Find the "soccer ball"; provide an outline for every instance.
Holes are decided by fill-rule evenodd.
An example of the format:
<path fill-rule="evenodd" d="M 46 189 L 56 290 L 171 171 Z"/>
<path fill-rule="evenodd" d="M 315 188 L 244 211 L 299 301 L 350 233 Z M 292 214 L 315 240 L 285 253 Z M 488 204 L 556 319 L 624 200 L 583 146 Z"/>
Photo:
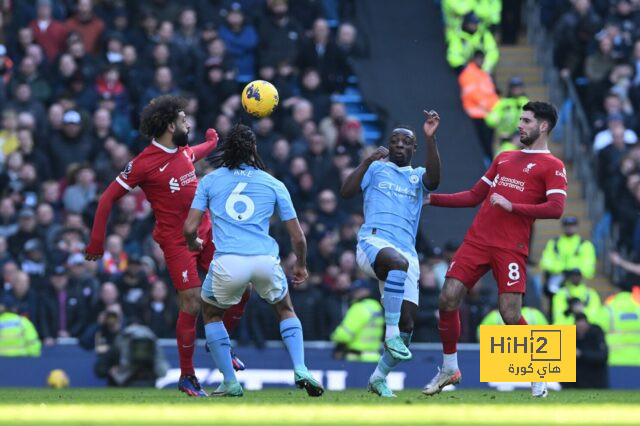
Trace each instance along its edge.
<path fill-rule="evenodd" d="M 69 383 L 69 379 L 67 375 L 63 370 L 59 369 L 53 369 L 49 374 L 47 381 L 48 386 L 52 388 L 59 389 L 68 387 Z"/>
<path fill-rule="evenodd" d="M 269 82 L 262 80 L 255 80 L 246 85 L 242 93 L 242 107 L 250 114 L 257 117 L 265 117 L 271 114 L 278 104 L 279 100 L 277 89 Z"/>

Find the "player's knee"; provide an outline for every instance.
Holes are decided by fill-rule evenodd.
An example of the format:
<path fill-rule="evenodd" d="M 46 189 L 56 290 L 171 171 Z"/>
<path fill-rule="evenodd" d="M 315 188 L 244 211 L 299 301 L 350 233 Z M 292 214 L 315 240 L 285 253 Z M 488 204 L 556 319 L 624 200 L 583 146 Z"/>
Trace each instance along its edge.
<path fill-rule="evenodd" d="M 450 291 L 449 292 L 445 286 L 441 292 L 439 296 L 439 309 L 446 310 L 455 310 L 458 306 L 458 301 L 457 301 L 454 293 Z"/>
<path fill-rule="evenodd" d="M 179 293 L 179 300 L 180 310 L 188 313 L 192 315 L 196 315 L 199 313 L 201 306 L 201 302 L 199 292 L 191 291 L 184 291 Z"/>
<path fill-rule="evenodd" d="M 392 270 L 397 270 L 408 271 L 409 266 L 409 262 L 403 257 L 401 256 L 397 256 L 393 258 L 392 258 L 389 263 L 389 269 Z"/>

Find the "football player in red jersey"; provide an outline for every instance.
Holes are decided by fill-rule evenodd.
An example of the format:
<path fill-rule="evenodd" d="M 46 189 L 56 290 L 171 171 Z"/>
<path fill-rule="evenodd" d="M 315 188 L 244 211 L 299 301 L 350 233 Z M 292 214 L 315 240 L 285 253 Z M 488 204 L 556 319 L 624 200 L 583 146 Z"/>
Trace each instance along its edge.
<path fill-rule="evenodd" d="M 172 96 L 162 96 L 152 100 L 144 109 L 141 116 L 140 132 L 152 142 L 131 161 L 102 194 L 96 212 L 90 241 L 86 250 L 86 260 L 97 260 L 102 256 L 107 222 L 113 203 L 137 186 L 141 187 L 154 212 L 156 222 L 154 227 L 153 238 L 162 248 L 171 279 L 178 294 L 179 312 L 176 328 L 176 336 L 180 360 L 181 376 L 177 387 L 189 396 L 208 396 L 201 388 L 194 371 L 193 357 L 196 334 L 196 323 L 201 304 L 200 299 L 201 283 L 198 273 L 198 267 L 207 272 L 215 250 L 212 239 L 210 218 L 207 214 L 197 231 L 204 242 L 203 251 L 193 252 L 188 250 L 182 229 L 194 197 L 198 182 L 193 164 L 206 156 L 217 147 L 218 136 L 214 129 L 207 129 L 205 142 L 193 147 L 188 146 L 188 134 L 190 129 L 185 116 L 186 100 Z M 232 330 L 243 313 L 248 297 L 248 292 L 243 295 L 242 301 L 230 309 L 225 316 L 225 327 Z M 244 368 L 241 362 L 236 359 L 235 368 Z"/>
<path fill-rule="evenodd" d="M 431 382 L 424 387 L 423 394 L 432 395 L 440 392 L 444 386 L 458 383 L 462 377 L 457 362 L 457 344 L 460 334 L 459 304 L 466 293 L 490 268 L 498 284 L 499 310 L 506 325 L 527 324 L 521 315 L 522 298 L 526 285 L 526 268 L 531 229 L 535 219 L 560 218 L 565 207 L 567 183 L 566 172 L 562 161 L 552 155 L 548 149 L 548 137 L 557 120 L 557 112 L 551 104 L 540 102 L 529 102 L 523 108 L 519 125 L 520 140 L 526 148 L 519 150 L 502 152 L 493 161 L 489 169 L 470 190 L 453 194 L 432 194 L 424 203 L 444 207 L 473 207 L 482 204 L 460 247 L 452 259 L 439 300 L 439 317 L 438 328 L 443 345 L 443 366 Z M 546 383 L 532 383 L 532 395 L 538 397 L 547 396 Z"/>

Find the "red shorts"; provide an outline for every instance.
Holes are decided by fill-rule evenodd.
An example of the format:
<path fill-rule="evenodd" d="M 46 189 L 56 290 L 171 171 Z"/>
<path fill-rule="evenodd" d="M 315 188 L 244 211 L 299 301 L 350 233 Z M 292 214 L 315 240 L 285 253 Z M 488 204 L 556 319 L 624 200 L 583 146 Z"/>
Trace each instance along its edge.
<path fill-rule="evenodd" d="M 483 246 L 464 241 L 454 255 L 446 276 L 461 281 L 469 290 L 490 268 L 498 285 L 498 293 L 526 293 L 526 262 L 527 256 L 521 253 L 500 248 Z"/>
<path fill-rule="evenodd" d="M 198 274 L 198 267 L 205 272 L 208 271 L 211 262 L 215 251 L 215 246 L 211 238 L 210 231 L 206 237 L 200 236 L 203 240 L 203 250 L 199 252 L 190 251 L 183 239 L 181 244 L 161 244 L 168 270 L 175 289 L 180 291 L 201 286 L 201 281 Z"/>

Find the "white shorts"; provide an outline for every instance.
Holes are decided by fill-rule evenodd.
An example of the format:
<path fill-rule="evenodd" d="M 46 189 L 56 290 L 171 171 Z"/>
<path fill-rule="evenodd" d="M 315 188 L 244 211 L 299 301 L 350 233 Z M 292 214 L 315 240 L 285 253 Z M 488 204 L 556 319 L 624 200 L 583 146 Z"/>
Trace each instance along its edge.
<path fill-rule="evenodd" d="M 278 258 L 267 255 L 251 256 L 229 255 L 221 255 L 212 261 L 202 286 L 201 297 L 204 301 L 220 308 L 225 309 L 240 302 L 242 296 L 250 282 L 261 297 L 270 304 L 274 304 L 280 301 L 286 296 L 288 289 L 288 284 Z"/>
<path fill-rule="evenodd" d="M 373 269 L 374 262 L 379 251 L 388 247 L 392 248 L 405 257 L 409 263 L 409 267 L 407 273 L 407 279 L 404 286 L 404 294 L 403 299 L 418 305 L 419 295 L 418 284 L 420 268 L 417 256 L 411 253 L 401 250 L 386 240 L 373 236 L 368 236 L 358 240 L 356 255 L 357 264 L 363 272 L 371 278 L 379 281 L 380 293 L 382 296 L 384 289 L 384 281 L 378 280 Z"/>

